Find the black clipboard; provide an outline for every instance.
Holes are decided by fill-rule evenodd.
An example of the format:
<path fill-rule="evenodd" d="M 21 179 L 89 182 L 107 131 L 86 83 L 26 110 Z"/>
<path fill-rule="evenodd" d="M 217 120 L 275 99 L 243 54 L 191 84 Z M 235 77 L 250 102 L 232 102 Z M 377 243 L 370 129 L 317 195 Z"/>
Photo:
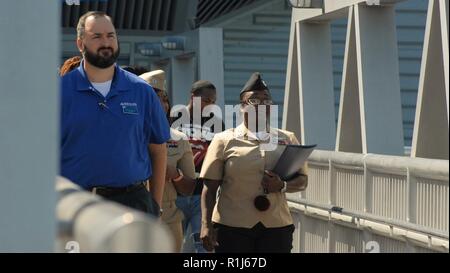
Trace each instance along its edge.
<path fill-rule="evenodd" d="M 297 172 L 302 168 L 305 162 L 312 152 L 317 145 L 316 144 L 312 145 L 286 145 L 285 149 L 278 160 L 273 170 L 273 172 L 280 176 L 281 180 L 290 180 L 290 178 L 294 177 Z"/>

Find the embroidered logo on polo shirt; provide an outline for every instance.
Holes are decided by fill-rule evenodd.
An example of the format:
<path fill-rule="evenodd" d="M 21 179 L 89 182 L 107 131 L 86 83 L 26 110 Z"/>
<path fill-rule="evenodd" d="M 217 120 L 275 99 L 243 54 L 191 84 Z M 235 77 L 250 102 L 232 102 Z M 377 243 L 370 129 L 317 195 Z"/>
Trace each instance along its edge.
<path fill-rule="evenodd" d="M 137 103 L 123 102 L 119 104 L 122 106 L 122 110 L 124 114 L 133 114 L 137 115 L 138 113 Z"/>

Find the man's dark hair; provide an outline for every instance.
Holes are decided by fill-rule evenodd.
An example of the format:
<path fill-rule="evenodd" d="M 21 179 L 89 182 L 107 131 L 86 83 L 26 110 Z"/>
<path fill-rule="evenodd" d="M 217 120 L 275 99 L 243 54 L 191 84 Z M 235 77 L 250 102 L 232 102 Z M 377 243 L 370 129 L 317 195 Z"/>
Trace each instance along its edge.
<path fill-rule="evenodd" d="M 216 90 L 216 88 L 211 82 L 204 80 L 199 80 L 192 85 L 191 89 L 191 93 L 195 95 L 198 95 L 205 90 Z"/>
<path fill-rule="evenodd" d="M 121 68 L 127 71 L 136 75 L 137 76 L 139 76 L 150 71 L 146 68 L 141 66 L 122 66 Z"/>
<path fill-rule="evenodd" d="M 77 38 L 82 38 L 85 32 L 85 27 L 86 19 L 91 16 L 94 16 L 94 18 L 102 17 L 106 17 L 107 18 L 112 22 L 112 21 L 111 17 L 106 14 L 105 12 L 99 11 L 89 11 L 81 16 L 79 19 L 77 26 Z"/>

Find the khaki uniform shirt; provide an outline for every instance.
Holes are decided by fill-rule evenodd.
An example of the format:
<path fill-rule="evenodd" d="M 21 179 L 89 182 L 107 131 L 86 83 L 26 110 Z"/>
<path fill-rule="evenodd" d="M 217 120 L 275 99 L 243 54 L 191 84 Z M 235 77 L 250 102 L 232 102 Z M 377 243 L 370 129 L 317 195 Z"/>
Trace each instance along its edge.
<path fill-rule="evenodd" d="M 206 179 L 222 181 L 219 191 L 218 199 L 214 208 L 212 219 L 213 222 L 233 227 L 251 228 L 260 221 L 267 228 L 283 227 L 293 223 L 286 199 L 285 193 L 271 193 L 267 195 L 271 204 L 268 210 L 264 211 L 257 210 L 254 205 L 254 200 L 256 196 L 263 194 L 263 189 L 261 185 L 265 169 L 272 170 L 287 144 L 299 144 L 298 140 L 292 132 L 272 128 L 270 134 L 270 143 L 263 144 L 242 124 L 235 129 L 230 129 L 215 135 L 210 145 L 201 170 L 200 177 Z M 307 168 L 306 164 L 298 171 L 307 175 Z"/>
<path fill-rule="evenodd" d="M 182 171 L 184 176 L 194 179 L 195 177 L 195 171 L 192 152 L 190 144 L 185 134 L 171 128 L 170 130 L 171 134 L 171 139 L 167 143 L 167 149 L 168 153 L 167 164 L 178 168 Z M 173 184 L 170 180 L 166 180 L 164 188 L 162 210 L 163 208 L 163 213 L 162 217 L 165 222 L 169 223 L 183 218 L 181 211 L 175 209 L 175 203 L 177 196 L 177 192 Z"/>

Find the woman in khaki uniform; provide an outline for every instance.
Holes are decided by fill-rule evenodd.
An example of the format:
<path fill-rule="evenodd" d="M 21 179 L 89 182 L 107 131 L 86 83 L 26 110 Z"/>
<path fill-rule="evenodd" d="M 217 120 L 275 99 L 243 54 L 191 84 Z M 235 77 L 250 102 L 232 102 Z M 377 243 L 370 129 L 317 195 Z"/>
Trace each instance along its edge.
<path fill-rule="evenodd" d="M 162 212 L 161 219 L 168 225 L 175 240 L 175 251 L 180 253 L 183 240 L 183 232 L 182 225 L 183 215 L 182 211 L 177 208 L 175 202 L 177 197 L 177 193 L 183 195 L 191 195 L 195 186 L 195 170 L 192 150 L 186 135 L 178 131 L 170 128 L 171 138 L 167 143 L 167 149 L 168 153 L 167 164 L 166 181 L 164 189 L 162 204 Z M 165 76 L 163 70 L 156 70 L 140 75 L 140 77 L 147 81 L 153 88 L 157 94 L 166 113 L 169 113 L 170 107 L 169 101 L 164 89 Z"/>
<path fill-rule="evenodd" d="M 249 253 L 266 252 L 290 252 L 292 247 L 293 221 L 286 201 L 285 192 L 296 192 L 306 189 L 307 183 L 307 175 L 306 164 L 300 169 L 295 177 L 288 181 L 282 181 L 276 173 L 271 172 L 287 144 L 298 144 L 298 140 L 292 132 L 271 128 L 258 132 L 255 119 L 252 127 L 252 116 L 245 112 L 243 123 L 237 127 L 215 135 L 206 155 L 201 172 L 200 177 L 204 179 L 204 187 L 202 195 L 202 223 L 201 236 L 205 249 L 220 252 L 245 252 Z M 258 73 L 254 73 L 241 92 L 240 98 L 242 107 L 252 107 L 256 113 L 253 117 L 258 117 L 258 106 L 268 109 L 272 102 L 268 88 Z M 268 110 L 265 119 L 270 120 Z M 216 199 L 216 194 L 220 185 L 220 191 Z"/>

